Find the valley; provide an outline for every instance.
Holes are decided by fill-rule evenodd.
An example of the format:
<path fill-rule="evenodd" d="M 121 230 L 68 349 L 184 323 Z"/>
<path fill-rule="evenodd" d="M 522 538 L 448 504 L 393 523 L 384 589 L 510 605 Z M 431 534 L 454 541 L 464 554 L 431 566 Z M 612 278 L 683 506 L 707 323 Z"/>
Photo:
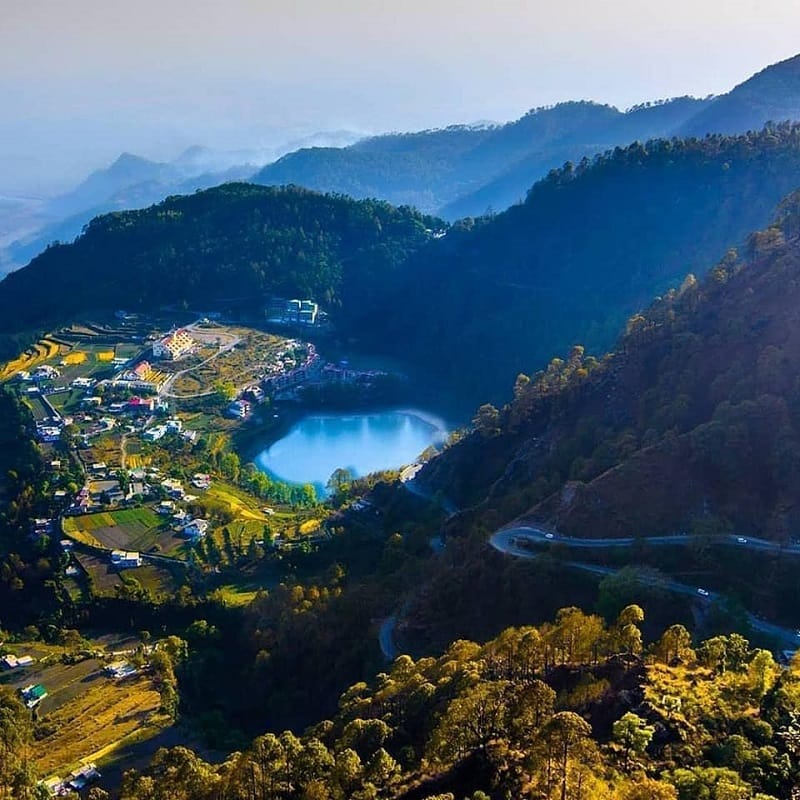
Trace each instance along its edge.
<path fill-rule="evenodd" d="M 53 55 L 103 31 L 106 56 L 89 82 L 68 59 L 63 73 L 86 97 L 67 114 L 49 93 L 64 152 L 38 151 L 27 176 L 11 151 L 0 156 L 30 186 L 69 152 L 91 156 L 69 133 L 93 107 L 92 84 L 107 82 L 116 96 L 102 103 L 105 132 L 124 123 L 150 158 L 126 152 L 59 196 L 0 199 L 0 292 L 0 800 L 743 800 L 797 800 L 800 784 L 800 55 L 787 58 L 770 42 L 791 27 L 786 9 L 751 12 L 746 48 L 727 27 L 743 11 L 733 3 L 710 24 L 698 6 L 682 30 L 680 4 L 621 17 L 615 4 L 570 15 L 561 29 L 547 8 L 475 8 L 437 20 L 438 0 L 422 16 L 386 7 L 270 7 L 186 9 L 178 25 L 169 3 L 144 23 L 137 9 L 97 9 L 62 21 Z M 686 80 L 702 33 L 708 54 L 697 94 L 625 104 L 626 93 Z M 303 130 L 326 103 L 336 104 L 335 131 L 272 146 L 277 131 Z M 0 135 L 0 150 L 33 151 L 23 114 Z M 30 48 L 15 84 L 24 95 L 51 50 Z M 574 69 L 590 100 L 551 102 Z M 604 26 L 602 70 L 581 34 Z M 405 127 L 364 123 L 382 103 Z M 22 42 L 29 11 L 23 4 L 8 22 Z M 138 44 L 128 67 L 118 26 Z M 775 62 L 757 72 L 756 39 Z M 95 130 L 97 154 L 119 145 Z M 220 146 L 185 148 L 203 132 Z M 0 25 L 1 55 L 18 46 Z M 666 62 L 658 46 L 682 31 Z M 735 65 L 709 62 L 735 47 Z M 123 86 L 134 63 L 138 88 Z M 349 130 L 394 130 L 363 137 Z"/>

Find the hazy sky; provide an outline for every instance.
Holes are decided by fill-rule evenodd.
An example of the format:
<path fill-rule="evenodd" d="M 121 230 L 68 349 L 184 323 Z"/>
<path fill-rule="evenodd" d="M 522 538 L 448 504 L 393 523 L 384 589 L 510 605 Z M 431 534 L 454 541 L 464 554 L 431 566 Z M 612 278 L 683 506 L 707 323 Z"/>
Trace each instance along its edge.
<path fill-rule="evenodd" d="M 800 52 L 800 3 L 795 0 L 672 0 L 662 3 L 622 0 L 408 0 L 394 3 L 359 0 L 0 0 L 0 192 L 44 190 L 43 175 L 66 182 L 128 150 L 157 158 L 171 157 L 192 143 L 228 148 L 268 145 L 298 133 L 345 128 L 362 131 L 409 130 L 451 123 L 515 118 L 529 108 L 568 99 L 593 99 L 625 107 L 640 101 L 684 94 L 703 95 L 725 91 L 762 67 Z"/>

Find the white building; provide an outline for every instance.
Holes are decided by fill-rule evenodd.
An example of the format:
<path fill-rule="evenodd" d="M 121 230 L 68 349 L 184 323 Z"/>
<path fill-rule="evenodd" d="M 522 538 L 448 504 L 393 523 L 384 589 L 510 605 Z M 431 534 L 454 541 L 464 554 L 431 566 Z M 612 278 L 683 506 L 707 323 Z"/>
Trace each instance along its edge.
<path fill-rule="evenodd" d="M 204 537 L 206 535 L 209 525 L 207 520 L 198 518 L 193 520 L 193 521 L 184 527 L 183 532 L 188 538 L 197 539 Z"/>
<path fill-rule="evenodd" d="M 140 553 L 114 550 L 111 555 L 111 563 L 121 569 L 124 568 L 133 568 L 140 567 L 142 562 Z"/>
<path fill-rule="evenodd" d="M 167 431 L 166 425 L 158 425 L 144 432 L 143 437 L 145 440 L 154 442 L 163 438 Z"/>
<path fill-rule="evenodd" d="M 158 359 L 175 360 L 188 352 L 195 346 L 195 342 L 185 329 L 178 329 L 165 337 L 153 343 L 153 357 Z"/>
<path fill-rule="evenodd" d="M 251 409 L 251 404 L 244 400 L 235 400 L 228 406 L 227 411 L 228 416 L 239 419 L 245 419 L 249 416 Z"/>

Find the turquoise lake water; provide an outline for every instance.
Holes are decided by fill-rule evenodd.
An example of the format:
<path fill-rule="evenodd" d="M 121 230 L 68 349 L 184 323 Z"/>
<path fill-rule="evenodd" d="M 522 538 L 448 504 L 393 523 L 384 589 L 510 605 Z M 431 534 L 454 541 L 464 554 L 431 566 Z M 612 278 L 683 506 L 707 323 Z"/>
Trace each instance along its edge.
<path fill-rule="evenodd" d="M 278 479 L 292 483 L 311 483 L 319 490 L 323 488 L 336 468 L 347 468 L 357 477 L 379 470 L 395 468 L 411 463 L 430 445 L 444 443 L 448 433 L 444 421 L 423 411 L 411 409 L 374 412 L 309 415 L 294 425 L 285 436 L 258 454 L 254 460 L 257 466 Z"/>

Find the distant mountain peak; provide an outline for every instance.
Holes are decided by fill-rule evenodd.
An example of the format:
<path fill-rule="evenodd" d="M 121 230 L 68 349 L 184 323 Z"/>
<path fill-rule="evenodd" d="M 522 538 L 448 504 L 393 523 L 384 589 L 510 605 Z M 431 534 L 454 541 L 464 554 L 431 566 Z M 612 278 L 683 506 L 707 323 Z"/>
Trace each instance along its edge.
<path fill-rule="evenodd" d="M 120 154 L 116 160 L 112 164 L 110 168 L 112 169 L 116 167 L 138 167 L 144 165 L 149 165 L 158 163 L 144 157 L 126 151 Z"/>
<path fill-rule="evenodd" d="M 684 135 L 702 136 L 711 133 L 732 134 L 761 129 L 767 122 L 800 121 L 800 54 L 788 59 L 766 67 L 736 86 L 729 92 L 714 98 L 707 108 L 690 120 L 680 131 Z"/>

